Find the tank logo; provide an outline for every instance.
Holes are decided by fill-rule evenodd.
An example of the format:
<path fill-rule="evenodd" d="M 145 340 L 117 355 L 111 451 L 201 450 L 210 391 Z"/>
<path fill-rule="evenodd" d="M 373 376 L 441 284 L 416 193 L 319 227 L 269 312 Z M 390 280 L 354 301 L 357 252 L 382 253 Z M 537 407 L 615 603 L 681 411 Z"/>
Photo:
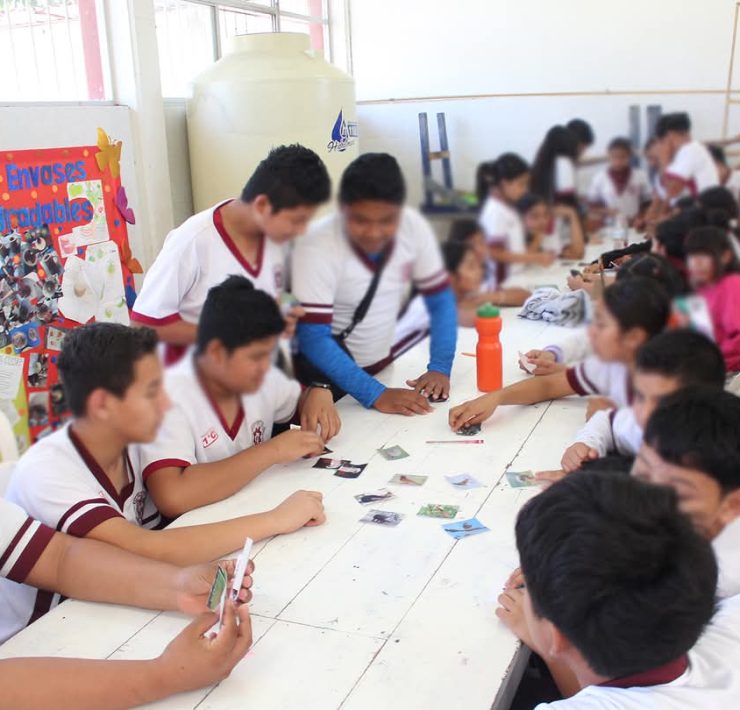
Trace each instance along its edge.
<path fill-rule="evenodd" d="M 355 144 L 358 136 L 358 123 L 344 120 L 343 113 L 341 108 L 331 132 L 331 139 L 327 146 L 329 152 L 337 151 L 342 152 Z"/>

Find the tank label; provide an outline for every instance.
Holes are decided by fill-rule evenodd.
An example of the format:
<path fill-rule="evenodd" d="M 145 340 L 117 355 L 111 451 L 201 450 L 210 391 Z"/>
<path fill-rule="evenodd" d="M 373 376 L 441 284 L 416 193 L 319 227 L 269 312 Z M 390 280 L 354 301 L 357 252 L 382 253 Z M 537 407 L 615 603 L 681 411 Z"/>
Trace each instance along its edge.
<path fill-rule="evenodd" d="M 358 122 L 346 121 L 343 116 L 343 110 L 340 110 L 331 132 L 331 139 L 327 146 L 329 152 L 337 151 L 342 152 L 355 144 L 358 136 Z"/>

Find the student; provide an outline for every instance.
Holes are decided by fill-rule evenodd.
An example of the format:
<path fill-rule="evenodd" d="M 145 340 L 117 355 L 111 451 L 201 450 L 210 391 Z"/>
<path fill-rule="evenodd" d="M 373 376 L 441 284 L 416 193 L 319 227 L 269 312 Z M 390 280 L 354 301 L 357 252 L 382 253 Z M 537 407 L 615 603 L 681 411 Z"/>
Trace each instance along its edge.
<path fill-rule="evenodd" d="M 669 300 L 665 291 L 651 280 L 641 277 L 634 277 L 605 289 L 602 298 L 595 303 L 594 316 L 587 333 L 595 355 L 575 366 L 554 374 L 521 381 L 452 408 L 449 414 L 449 423 L 454 432 L 466 424 L 481 423 L 492 416 L 498 406 L 506 404 L 530 404 L 571 395 L 603 395 L 620 408 L 626 406 L 633 401 L 630 374 L 638 348 L 664 329 L 669 313 Z"/>
<path fill-rule="evenodd" d="M 76 708 L 120 707 L 126 708 L 217 682 L 227 676 L 251 645 L 251 624 L 246 604 L 236 614 L 230 604 L 225 615 L 225 625 L 213 642 L 203 635 L 215 622 L 214 613 L 207 613 L 206 600 L 215 576 L 216 565 L 202 565 L 185 569 L 143 558 L 95 541 L 75 539 L 30 519 L 20 507 L 0 498 L 0 575 L 16 583 L 25 583 L 80 599 L 202 614 L 175 639 L 157 660 L 126 662 L 52 658 L 17 658 L 0 661 L 0 684 L 3 689 L 3 706 L 21 710 L 27 708 L 54 707 L 73 701 Z M 245 576 L 239 599 L 245 603 L 250 597 L 251 577 Z M 6 604 L 0 607 L 0 627 L 6 627 L 6 617 L 13 613 Z M 222 563 L 230 577 L 234 571 L 234 562 Z M 131 580 L 146 580 L 146 584 L 133 584 Z M 183 667 L 197 672 L 184 674 Z"/>
<path fill-rule="evenodd" d="M 501 594 L 498 616 L 545 659 L 566 699 L 537 705 L 535 710 L 617 708 L 623 710 L 736 707 L 740 701 L 740 678 L 735 671 L 740 647 L 740 599 L 727 600 L 715 611 L 716 563 L 711 549 L 679 511 L 673 491 L 608 473 L 576 473 L 529 500 L 518 514 L 516 536 L 525 586 Z"/>
<path fill-rule="evenodd" d="M 713 545 L 719 566 L 718 597 L 740 596 L 740 426 L 740 398 L 715 387 L 694 387 L 681 390 L 664 399 L 651 415 L 646 426 L 644 440 L 633 467 L 632 475 L 654 484 L 671 487 L 676 491 L 680 508 L 691 520 L 696 530 Z"/>
<path fill-rule="evenodd" d="M 566 449 L 561 462 L 562 469 L 567 473 L 577 470 L 584 461 L 599 458 L 613 452 L 630 456 L 636 455 L 642 443 L 643 433 L 648 419 L 662 398 L 688 386 L 702 385 L 722 390 L 725 382 L 725 367 L 722 354 L 714 343 L 700 333 L 686 329 L 677 329 L 658 334 L 639 349 L 636 356 L 633 380 L 634 400 L 630 407 L 614 410 L 597 412 L 575 436 L 575 443 Z"/>
<path fill-rule="evenodd" d="M 608 146 L 609 166 L 594 175 L 588 194 L 588 200 L 592 207 L 607 214 L 620 215 L 629 222 L 633 221 L 643 209 L 647 207 L 651 200 L 651 192 L 647 177 L 641 170 L 632 167 L 633 153 L 632 146 L 628 138 L 614 138 Z"/>
<path fill-rule="evenodd" d="M 544 198 L 529 192 L 518 201 L 516 207 L 524 223 L 528 250 L 535 253 L 542 250 L 553 252 L 565 259 L 582 259 L 585 251 L 585 238 L 580 218 L 574 209 L 568 205 L 556 204 L 551 208 Z M 563 238 L 563 231 L 569 232 L 567 238 Z"/>
<path fill-rule="evenodd" d="M 577 142 L 577 160 L 582 160 L 585 153 L 593 144 L 595 140 L 595 136 L 592 128 L 590 124 L 584 120 L 579 118 L 571 119 L 565 126 L 576 138 Z"/>
<path fill-rule="evenodd" d="M 708 145 L 707 147 L 718 171 L 719 185 L 727 189 L 733 196 L 736 201 L 740 198 L 740 171 L 732 168 L 728 164 L 724 148 L 717 145 Z"/>
<path fill-rule="evenodd" d="M 416 211 L 405 205 L 406 189 L 399 165 L 389 154 L 369 153 L 360 156 L 345 169 L 339 189 L 339 210 L 312 225 L 309 234 L 297 243 L 292 260 L 293 291 L 307 312 L 297 328 L 300 355 L 296 362 L 298 375 L 305 384 L 330 382 L 335 388 L 336 397 L 346 391 L 365 406 L 387 413 L 422 414 L 432 411 L 428 400 L 446 399 L 449 392 L 449 376 L 455 351 L 457 328 L 455 302 L 436 239 L 428 223 Z M 412 285 L 421 293 L 430 316 L 431 357 L 425 373 L 406 383 L 414 389 L 388 388 L 372 377 L 390 362 L 397 315 L 407 291 Z"/>
<path fill-rule="evenodd" d="M 168 234 L 162 249 L 147 273 L 132 312 L 132 321 L 154 328 L 162 341 L 167 344 L 166 362 L 170 364 L 181 358 L 186 348 L 195 342 L 198 318 L 209 288 L 218 284 L 229 274 L 240 274 L 252 281 L 256 287 L 277 298 L 285 286 L 283 244 L 302 234 L 319 206 L 330 197 L 330 181 L 326 167 L 315 152 L 298 145 L 276 147 L 257 167 L 243 189 L 240 198 L 227 200 L 193 216 Z M 293 322 L 301 312 L 295 310 L 291 316 Z"/>
<path fill-rule="evenodd" d="M 298 382 L 290 379 L 272 364 L 272 352 L 285 323 L 273 298 L 258 290 L 243 276 L 230 276 L 221 284 L 210 289 L 201 312 L 195 351 L 165 373 L 165 388 L 173 402 L 153 442 L 141 445 L 139 452 L 143 479 L 156 506 L 163 515 L 173 518 L 187 511 L 231 496 L 272 465 L 294 461 L 305 455 L 322 453 L 325 442 L 339 432 L 340 422 L 329 390 L 311 387 L 302 393 Z M 273 425 L 290 422 L 297 413 L 303 425 L 303 430 L 289 430 L 271 438 Z"/>
<path fill-rule="evenodd" d="M 550 265 L 555 259 L 555 254 L 528 251 L 526 243 L 523 223 L 515 207 L 516 203 L 526 193 L 529 179 L 529 167 L 521 157 L 512 153 L 505 153 L 494 161 L 479 165 L 477 173 L 477 189 L 481 210 L 479 217 L 479 222 L 489 248 L 490 257 L 497 264 L 496 285 L 500 286 L 509 275 L 521 271 L 525 264 Z"/>
<path fill-rule="evenodd" d="M 442 245 L 442 250 L 446 268 L 450 278 L 450 282 L 457 302 L 458 314 L 458 324 L 464 327 L 473 327 L 477 308 L 486 303 L 490 303 L 500 306 L 521 306 L 531 293 L 525 289 L 515 288 L 500 289 L 488 292 L 480 290 L 483 283 L 483 270 L 480 261 L 472 247 L 460 242 L 447 242 Z"/>
<path fill-rule="evenodd" d="M 458 219 L 452 222 L 448 234 L 447 241 L 451 243 L 460 243 L 471 247 L 483 268 L 483 282 L 481 286 L 481 291 L 495 291 L 497 282 L 496 275 L 496 262 L 491 258 L 483 232 L 477 221 L 473 219 Z"/>
<path fill-rule="evenodd" d="M 579 140 L 576 135 L 564 126 L 554 126 L 548 131 L 538 151 L 532 168 L 531 181 L 531 190 L 537 194 L 544 196 L 550 203 L 558 202 L 577 207 L 577 197 L 575 167 L 575 162 L 579 155 L 580 145 Z"/>
<path fill-rule="evenodd" d="M 688 114 L 683 113 L 662 114 L 656 125 L 656 136 L 669 162 L 663 175 L 663 181 L 669 202 L 673 202 L 685 192 L 694 197 L 704 190 L 719 184 L 719 175 L 711 155 L 705 145 L 691 138 L 691 124 Z"/>
<path fill-rule="evenodd" d="M 740 371 L 740 264 L 733 250 L 727 231 L 715 227 L 705 227 L 692 230 L 687 236 L 685 246 L 688 273 L 691 285 L 706 301 L 713 322 L 715 338 L 724 356 L 728 371 L 732 373 Z"/>
<path fill-rule="evenodd" d="M 298 491 L 272 510 L 212 524 L 161 530 L 150 529 L 159 524 L 159 514 L 150 511 L 135 448 L 128 448 L 133 444 L 153 441 L 169 404 L 162 385 L 162 368 L 156 353 L 157 338 L 153 330 L 99 322 L 77 328 L 68 334 L 57 363 L 74 421 L 35 443 L 17 462 L 5 498 L 21 506 L 34 518 L 49 526 L 77 537 L 90 537 L 150 558 L 178 564 L 190 564 L 210 560 L 240 548 L 247 536 L 257 540 L 324 522 L 324 517 L 320 493 Z M 59 596 L 0 579 L 0 597 L 14 612 L 13 624 L 3 629 L 3 636 L 11 635 L 58 603 Z"/>

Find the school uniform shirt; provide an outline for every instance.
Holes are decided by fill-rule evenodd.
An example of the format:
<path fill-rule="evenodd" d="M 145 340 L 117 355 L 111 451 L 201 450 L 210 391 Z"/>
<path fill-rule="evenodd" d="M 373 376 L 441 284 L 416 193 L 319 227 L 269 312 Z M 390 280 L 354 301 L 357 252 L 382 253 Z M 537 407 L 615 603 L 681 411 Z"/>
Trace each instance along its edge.
<path fill-rule="evenodd" d="M 597 395 L 607 397 L 615 403 L 618 408 L 627 407 L 631 404 L 633 396 L 631 378 L 627 366 L 618 362 L 604 362 L 594 355 L 574 366 L 570 367 L 566 370 L 567 381 L 576 393 L 581 396 Z"/>
<path fill-rule="evenodd" d="M 740 595 L 722 601 L 710 624 L 688 655 L 688 665 L 683 672 L 672 680 L 651 681 L 651 677 L 657 679 L 662 673 L 650 672 L 631 678 L 614 681 L 610 684 L 588 686 L 570 698 L 550 703 L 540 703 L 534 710 L 728 710 L 740 707 Z"/>
<path fill-rule="evenodd" d="M 273 424 L 290 421 L 294 415 L 301 392 L 300 385 L 275 367 L 271 366 L 259 391 L 241 396 L 241 406 L 234 421 L 229 424 L 216 404 L 203 387 L 197 375 L 192 356 L 188 355 L 165 372 L 165 387 L 172 402 L 154 442 L 136 446 L 144 482 L 157 470 L 166 467 L 186 467 L 194 464 L 220 461 L 270 439 Z"/>
<path fill-rule="evenodd" d="M 70 427 L 66 425 L 52 434 L 40 440 L 24 454 L 17 463 L 5 496 L 7 500 L 20 506 L 33 518 L 57 531 L 83 538 L 100 524 L 114 518 L 122 518 L 142 527 L 153 528 L 159 524 L 160 517 L 148 498 L 141 477 L 129 452 L 124 453 L 128 475 L 128 482 L 121 492 L 116 491 L 108 477 Z M 1 579 L 0 584 L 0 640 L 4 640 L 47 612 L 60 601 L 60 595 Z"/>
<path fill-rule="evenodd" d="M 250 280 L 257 288 L 276 298 L 283 290 L 285 276 L 285 258 L 282 248 L 263 235 L 255 264 L 246 261 L 224 227 L 221 210 L 226 201 L 193 216 L 169 233 L 159 254 L 147 273 L 131 314 L 131 319 L 144 325 L 161 326 L 182 320 L 196 325 L 209 289 L 221 283 L 230 275 L 240 275 Z M 167 363 L 175 362 L 184 353 L 185 347 L 167 346 Z"/>
<path fill-rule="evenodd" d="M 554 169 L 554 194 L 555 198 L 564 199 L 571 201 L 575 199 L 577 190 L 576 175 L 576 166 L 574 160 L 565 156 L 559 156 L 555 158 Z"/>
<path fill-rule="evenodd" d="M 677 179 L 687 187 L 691 196 L 696 196 L 707 188 L 719 185 L 719 175 L 715 164 L 706 146 L 695 140 L 683 145 L 676 153 L 673 160 L 667 168 L 664 177 Z"/>
<path fill-rule="evenodd" d="M 601 170 L 593 177 L 588 194 L 588 201 L 616 211 L 627 219 L 632 219 L 639 213 L 640 207 L 651 199 L 651 189 L 646 174 L 640 169 L 628 168 L 624 175 L 618 175 L 609 169 Z"/>
<path fill-rule="evenodd" d="M 484 234 L 488 245 L 501 248 L 514 253 L 524 254 L 526 250 L 526 238 L 524 225 L 520 216 L 515 209 L 503 201 L 490 195 L 486 201 L 479 217 L 479 224 Z M 496 269 L 494 289 L 502 284 L 505 279 L 512 274 L 519 273 L 524 269 L 524 264 L 495 262 Z"/>
<path fill-rule="evenodd" d="M 603 457 L 610 453 L 614 452 L 627 456 L 635 456 L 640 448 L 643 438 L 643 431 L 637 422 L 632 407 L 597 411 L 579 431 L 574 438 L 575 442 L 581 442 L 598 451 L 599 457 Z"/>
<path fill-rule="evenodd" d="M 719 573 L 717 593 L 718 597 L 723 598 L 740 595 L 740 518 L 736 518 L 724 528 L 721 532 L 712 542 L 713 547 L 717 561 Z"/>
<path fill-rule="evenodd" d="M 376 372 L 388 361 L 394 341 L 395 326 L 403 298 L 411 281 L 422 296 L 429 296 L 449 288 L 449 282 L 435 235 L 427 222 L 416 210 L 404 206 L 396 236 L 391 243 L 377 290 L 364 319 L 355 328 L 345 342 L 357 364 L 369 372 Z M 335 212 L 313 224 L 306 235 L 296 242 L 292 260 L 292 286 L 294 294 L 306 311 L 306 315 L 301 321 L 307 324 L 331 324 L 332 335 L 337 335 L 349 325 L 358 306 L 368 290 L 377 265 L 351 243 L 344 233 L 341 215 Z"/>
<path fill-rule="evenodd" d="M 554 354 L 556 362 L 565 364 L 578 363 L 593 355 L 593 350 L 587 334 L 587 329 L 584 325 L 583 327 L 574 328 L 574 332 L 565 338 L 557 344 L 547 345 L 542 349 Z"/>

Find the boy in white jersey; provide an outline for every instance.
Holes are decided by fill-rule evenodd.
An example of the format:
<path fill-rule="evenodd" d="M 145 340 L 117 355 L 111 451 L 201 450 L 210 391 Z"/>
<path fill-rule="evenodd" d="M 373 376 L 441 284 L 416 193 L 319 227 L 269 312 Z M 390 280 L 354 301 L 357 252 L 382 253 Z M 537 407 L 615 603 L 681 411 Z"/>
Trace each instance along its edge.
<path fill-rule="evenodd" d="M 715 614 L 717 567 L 710 545 L 693 530 L 689 520 L 679 512 L 674 492 L 611 473 L 579 473 L 570 476 L 530 500 L 518 514 L 516 536 L 525 586 L 502 593 L 497 615 L 546 661 L 565 699 L 537 705 L 536 710 L 551 708 L 580 710 L 613 709 L 629 710 L 737 707 L 740 703 L 740 677 L 736 672 L 740 649 L 740 599 L 726 600 Z"/>
<path fill-rule="evenodd" d="M 645 277 L 634 277 L 614 284 L 605 289 L 602 298 L 595 303 L 593 320 L 588 329 L 588 335 L 595 354 L 579 364 L 556 373 L 521 381 L 452 408 L 449 414 L 449 423 L 454 432 L 467 424 L 481 423 L 492 416 L 498 406 L 505 404 L 531 404 L 576 394 L 581 396 L 598 395 L 606 397 L 618 407 L 624 407 L 631 403 L 633 394 L 630 373 L 638 349 L 651 338 L 663 330 L 668 319 L 670 307 L 668 296 L 659 284 Z"/>
<path fill-rule="evenodd" d="M 285 257 L 282 246 L 305 231 L 318 206 L 330 197 L 330 180 L 323 162 L 314 152 L 299 145 L 277 147 L 257 166 L 238 199 L 227 200 L 192 217 L 168 235 L 161 251 L 147 273 L 132 312 L 132 321 L 154 328 L 162 341 L 167 344 L 166 363 L 174 363 L 195 340 L 198 319 L 209 288 L 220 283 L 230 274 L 244 275 L 257 287 L 277 298 L 285 287 Z M 296 310 L 291 313 L 292 324 L 302 311 Z"/>
<path fill-rule="evenodd" d="M 113 695 L 118 707 L 130 707 L 217 682 L 243 657 L 251 643 L 251 623 L 246 604 L 236 613 L 227 609 L 224 626 L 214 643 L 203 634 L 214 625 L 214 614 L 207 612 L 206 600 L 215 576 L 216 565 L 204 565 L 183 569 L 137 556 L 106 544 L 65 535 L 35 521 L 13 503 L 0 498 L 0 575 L 19 584 L 24 582 L 45 589 L 55 590 L 66 596 L 81 599 L 203 614 L 179 635 L 158 659 L 130 662 L 51 658 L 13 658 L 0 661 L 0 685 L 3 689 L 3 704 L 18 710 L 74 704 L 78 707 L 109 707 Z M 251 597 L 249 572 L 243 580 L 239 598 L 244 603 Z M 234 561 L 221 562 L 230 577 L 234 571 Z M 182 673 L 183 666 L 199 670 L 196 674 Z M 132 580 L 146 580 L 146 584 L 133 584 Z M 4 608 L 0 617 L 10 611 Z"/>
<path fill-rule="evenodd" d="M 329 389 L 309 388 L 302 392 L 298 382 L 290 379 L 272 364 L 272 352 L 285 324 L 275 300 L 240 276 L 230 276 L 221 284 L 210 289 L 200 316 L 196 348 L 165 373 L 165 387 L 173 403 L 154 441 L 138 448 L 144 482 L 157 507 L 166 517 L 175 517 L 191 509 L 221 500 L 235 493 L 271 465 L 293 461 L 305 455 L 321 453 L 326 442 L 339 431 L 340 421 Z M 304 429 L 285 431 L 272 439 L 273 425 L 289 423 L 297 413 Z"/>
<path fill-rule="evenodd" d="M 634 401 L 631 407 L 598 411 L 575 436 L 575 443 L 565 451 L 561 464 L 563 471 L 568 473 L 578 469 L 583 461 L 605 456 L 614 452 L 628 456 L 635 456 L 640 448 L 646 423 L 661 399 L 685 387 L 701 385 L 723 390 L 725 377 L 725 366 L 723 356 L 717 345 L 702 334 L 688 329 L 677 329 L 658 334 L 641 347 L 637 353 L 633 378 Z"/>
<path fill-rule="evenodd" d="M 156 354 L 157 336 L 150 328 L 129 328 L 118 324 L 98 323 L 74 329 L 67 337 L 57 363 L 74 421 L 33 445 L 16 464 L 5 498 L 20 505 L 35 519 L 64 533 L 100 540 L 147 557 L 180 564 L 189 564 L 211 560 L 241 547 L 247 535 L 256 540 L 324 522 L 321 493 L 299 491 L 271 511 L 243 516 L 213 524 L 164 530 L 146 529 L 158 523 L 158 515 L 148 503 L 136 450 L 128 448 L 132 444 L 152 441 L 170 404 L 162 386 L 162 367 Z M 12 608 L 16 627 L 4 629 L 11 634 L 42 615 L 60 600 L 56 595 L 0 579 L 0 611 Z"/>
<path fill-rule="evenodd" d="M 299 352 L 295 370 L 304 384 L 320 381 L 332 383 L 337 396 L 347 392 L 364 405 L 386 413 L 421 414 L 432 411 L 428 399 L 445 400 L 449 392 L 449 376 L 454 356 L 457 331 L 456 306 L 436 239 L 428 223 L 417 211 L 405 206 L 406 187 L 398 163 L 391 155 L 369 153 L 356 158 L 343 173 L 339 193 L 340 210 L 312 225 L 308 235 L 296 243 L 292 261 L 292 289 L 306 312 L 297 329 Z M 412 285 L 422 294 L 430 319 L 430 361 L 424 373 L 406 384 L 414 389 L 386 388 L 372 376 L 391 362 L 396 320 L 407 291 Z"/>
<path fill-rule="evenodd" d="M 663 400 L 648 420 L 643 443 L 632 470 L 632 475 L 655 484 L 671 487 L 677 492 L 680 508 L 692 521 L 697 532 L 712 542 L 719 564 L 718 596 L 727 597 L 740 594 L 740 425 L 740 398 L 728 392 L 708 387 L 682 389 Z"/>

